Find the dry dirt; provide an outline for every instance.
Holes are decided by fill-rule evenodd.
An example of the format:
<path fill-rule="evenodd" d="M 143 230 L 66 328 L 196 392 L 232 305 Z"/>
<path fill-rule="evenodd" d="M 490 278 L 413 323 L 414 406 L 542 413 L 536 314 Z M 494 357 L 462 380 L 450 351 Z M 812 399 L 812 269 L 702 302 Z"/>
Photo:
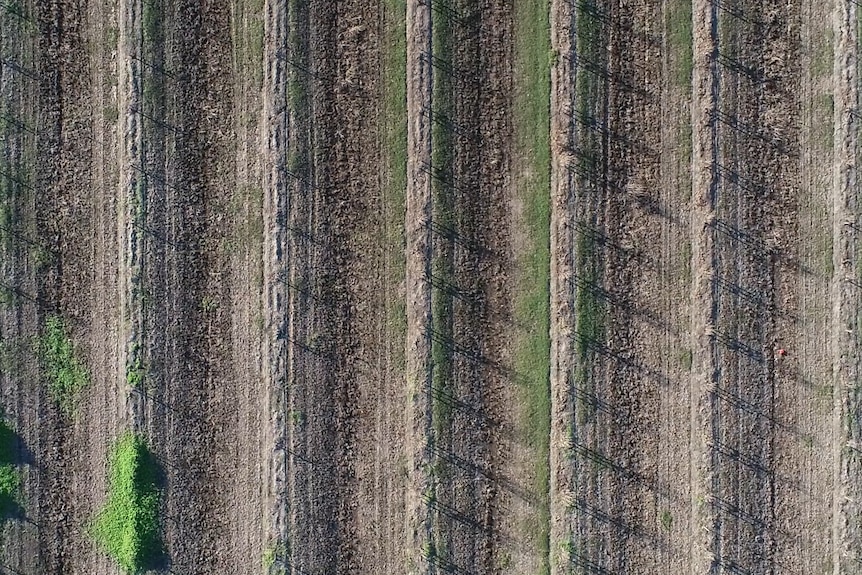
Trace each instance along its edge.
<path fill-rule="evenodd" d="M 859 483 L 858 460 L 853 451 L 858 430 L 858 392 L 856 384 L 855 207 L 856 6 L 850 3 L 693 2 L 693 84 L 680 88 L 676 80 L 681 63 L 673 14 L 683 2 L 555 4 L 554 46 L 558 54 L 552 87 L 554 184 L 552 300 L 556 324 L 552 344 L 553 442 L 564 449 L 552 460 L 553 532 L 561 544 L 554 572 L 855 573 L 858 569 L 858 525 L 853 494 Z M 603 318 L 600 331 L 594 331 L 587 310 L 598 297 Z M 582 26 L 594 21 L 597 51 Z"/>
<path fill-rule="evenodd" d="M 22 512 L 3 520 L 0 572 L 30 575 L 117 573 L 117 566 L 90 538 L 89 525 L 107 497 L 107 455 L 115 439 L 128 429 L 146 437 L 163 474 L 160 524 L 166 552 L 156 572 L 184 574 L 489 574 L 566 573 L 853 574 L 862 572 L 862 415 L 859 233 L 859 8 L 853 0 L 552 0 L 548 3 L 551 95 L 547 110 L 548 139 L 524 146 L 518 15 L 529 0 L 254 0 L 3 0 L 0 4 L 0 406 L 16 435 Z M 49 315 L 61 316 L 91 379 L 70 414 L 49 396 L 36 343 Z M 550 347 L 533 358 L 547 373 L 546 388 L 525 390 L 523 346 L 530 333 L 521 304 L 528 278 L 543 286 L 548 265 Z M 526 174 L 547 169 L 550 176 L 550 259 L 534 266 Z M 536 417 L 551 433 L 535 443 Z"/>

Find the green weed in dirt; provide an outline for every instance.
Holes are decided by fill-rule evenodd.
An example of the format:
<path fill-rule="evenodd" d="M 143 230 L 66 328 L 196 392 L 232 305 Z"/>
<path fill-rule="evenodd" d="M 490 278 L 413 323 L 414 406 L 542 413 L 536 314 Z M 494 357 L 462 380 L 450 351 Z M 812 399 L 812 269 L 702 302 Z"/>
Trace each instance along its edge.
<path fill-rule="evenodd" d="M 668 531 L 671 530 L 673 523 L 673 518 L 670 512 L 666 510 L 661 512 L 660 519 L 661 524 L 664 530 Z"/>
<path fill-rule="evenodd" d="M 74 408 L 78 393 L 89 384 L 89 376 L 84 366 L 76 355 L 72 341 L 68 336 L 63 321 L 55 314 L 46 319 L 43 334 L 39 342 L 39 355 L 48 379 L 50 395 L 61 407 L 65 412 L 70 413 Z"/>
<path fill-rule="evenodd" d="M 284 565 L 287 553 L 286 546 L 280 542 L 271 545 L 264 550 L 263 555 L 263 565 L 265 575 L 280 575 L 286 573 L 286 569 Z"/>
<path fill-rule="evenodd" d="M 157 482 L 157 468 L 143 438 L 128 432 L 120 438 L 112 451 L 109 463 L 109 490 L 108 501 L 96 518 L 92 528 L 93 537 L 105 551 L 115 559 L 122 569 L 128 573 L 138 573 L 151 567 L 161 555 L 163 548 L 159 533 L 158 510 L 160 497 Z"/>
<path fill-rule="evenodd" d="M 142 353 L 140 345 L 136 344 L 132 348 L 132 354 L 131 361 L 126 367 L 126 383 L 137 389 L 141 389 L 144 385 L 147 375 L 147 369 L 144 365 L 144 361 L 141 355 Z"/>

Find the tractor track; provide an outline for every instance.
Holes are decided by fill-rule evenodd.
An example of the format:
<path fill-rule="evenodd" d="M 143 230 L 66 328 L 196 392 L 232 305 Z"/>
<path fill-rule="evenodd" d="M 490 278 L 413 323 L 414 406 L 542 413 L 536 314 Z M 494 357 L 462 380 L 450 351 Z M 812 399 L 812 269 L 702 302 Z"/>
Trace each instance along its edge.
<path fill-rule="evenodd" d="M 178 3 L 165 11 L 163 21 L 142 21 L 145 35 L 143 54 L 152 58 L 144 76 L 143 112 L 152 115 L 145 125 L 141 168 L 136 169 L 146 192 L 141 199 L 144 230 L 159 230 L 143 236 L 141 275 L 137 289 L 143 310 L 142 351 L 148 371 L 144 389 L 137 390 L 142 402 L 138 418 L 165 473 L 163 507 L 166 518 L 164 533 L 167 559 L 172 569 L 202 573 L 231 568 L 237 558 L 217 542 L 227 540 L 230 517 L 226 486 L 231 484 L 238 414 L 234 409 L 244 382 L 235 378 L 231 358 L 231 280 L 222 238 L 233 232 L 233 223 L 224 216 L 233 190 L 223 184 L 234 176 L 230 132 L 232 109 L 230 39 L 218 31 L 228 29 L 230 13 L 227 3 L 204 4 Z"/>
<path fill-rule="evenodd" d="M 678 471 L 662 457 L 659 446 L 673 442 L 677 426 L 688 423 L 685 410 L 669 411 L 667 405 L 685 405 L 686 389 L 680 369 L 673 360 L 683 346 L 675 302 L 662 296 L 679 284 L 679 269 L 688 264 L 675 254 L 655 249 L 667 243 L 679 244 L 685 217 L 681 207 L 684 184 L 661 186 L 662 179 L 671 184 L 678 176 L 663 171 L 675 165 L 677 127 L 660 106 L 669 73 L 661 42 L 665 4 L 580 4 L 564 15 L 559 63 L 570 91 L 563 94 L 560 112 L 567 124 L 560 126 L 558 186 L 562 186 L 557 218 L 565 230 L 553 255 L 566 263 L 556 272 L 562 281 L 558 302 L 569 312 L 558 337 L 570 337 L 567 373 L 557 376 L 570 391 L 558 399 L 568 430 L 561 441 L 562 461 L 569 461 L 571 475 L 561 480 L 560 504 L 567 507 L 567 548 L 556 568 L 561 572 L 587 570 L 609 574 L 655 570 L 671 552 L 662 532 L 672 526 L 660 523 L 662 509 L 684 527 L 686 520 L 685 486 L 672 485 Z"/>
<path fill-rule="evenodd" d="M 431 231 L 435 257 L 447 262 L 448 275 L 449 290 L 437 286 L 438 296 L 446 299 L 447 317 L 437 315 L 431 336 L 444 351 L 447 363 L 433 366 L 446 374 L 434 376 L 433 401 L 437 402 L 434 443 L 438 474 L 435 499 L 430 502 L 435 534 L 434 573 L 456 568 L 459 572 L 493 573 L 509 554 L 505 548 L 512 543 L 499 509 L 511 490 L 518 487 L 506 481 L 507 461 L 513 453 L 503 451 L 504 437 L 517 423 L 513 405 L 505 400 L 512 385 L 512 347 L 505 334 L 512 312 L 510 232 L 511 162 L 512 16 L 510 6 L 492 1 L 454 3 L 445 10 L 438 6 L 437 22 L 447 21 L 450 37 L 436 36 L 443 45 L 432 45 L 437 64 L 433 71 L 446 87 L 434 93 L 443 101 L 432 101 L 430 118 L 439 137 L 451 142 L 451 165 L 435 165 L 437 205 L 433 218 L 439 223 Z"/>
<path fill-rule="evenodd" d="M 832 315 L 833 329 L 830 343 L 833 371 L 836 377 L 833 400 L 833 489 L 831 533 L 832 537 L 832 563 L 837 574 L 854 573 L 862 562 L 859 550 L 862 539 L 862 527 L 859 522 L 861 493 L 859 445 L 862 434 L 859 416 L 860 396 L 859 387 L 850 383 L 858 380 L 860 343 L 858 334 L 859 300 L 859 239 L 858 168 L 860 161 L 860 149 L 858 143 L 859 63 L 858 4 L 836 2 L 834 23 L 836 40 L 834 56 L 834 134 L 835 160 L 833 164 L 833 256 L 835 273 L 832 284 Z"/>
<path fill-rule="evenodd" d="M 406 431 L 398 415 L 406 401 L 397 364 L 391 363 L 389 313 L 399 288 L 391 280 L 392 245 L 388 245 L 390 202 L 379 166 L 387 161 L 382 148 L 383 136 L 383 40 L 387 24 L 381 2 L 289 2 L 287 42 L 284 53 L 288 79 L 284 199 L 288 258 L 287 281 L 288 323 L 286 327 L 288 386 L 288 555 L 290 564 L 300 573 L 350 573 L 402 568 L 407 560 L 403 546 L 392 538 L 401 530 L 404 500 L 380 486 L 403 485 L 406 472 L 404 439 Z"/>
<path fill-rule="evenodd" d="M 661 341 L 663 325 L 654 326 L 637 317 L 641 310 L 665 315 L 649 286 L 660 285 L 660 260 L 649 247 L 661 244 L 663 214 L 659 211 L 660 151 L 656 143 L 661 142 L 659 97 L 661 81 L 661 50 L 653 39 L 660 23 L 639 18 L 634 4 L 608 8 L 608 17 L 617 24 L 608 28 L 608 68 L 609 72 L 607 128 L 613 134 L 606 139 L 607 164 L 602 218 L 605 235 L 620 248 L 603 250 L 603 284 L 614 296 L 607 309 L 604 346 L 608 353 L 605 365 L 604 386 L 595 393 L 610 406 L 611 413 L 599 415 L 596 449 L 614 463 L 611 471 L 599 470 L 594 504 L 611 518 L 606 522 L 595 522 L 594 515 L 588 512 L 581 514 L 592 532 L 600 532 L 601 547 L 609 556 L 608 569 L 616 574 L 649 567 L 654 557 L 657 499 L 660 493 L 658 462 L 660 389 L 669 383 L 650 343 Z M 660 5 L 654 5 L 653 12 L 660 14 Z M 640 58 L 628 58 L 629 53 L 639 54 Z"/>
<path fill-rule="evenodd" d="M 90 170 L 93 157 L 92 118 L 86 98 L 66 98 L 68 93 L 89 94 L 91 77 L 88 60 L 79 57 L 86 48 L 86 4 L 79 2 L 51 2 L 35 6 L 39 30 L 39 103 L 42 118 L 37 129 L 37 153 L 43 160 L 37 166 L 35 181 L 39 189 L 50 190 L 35 197 L 35 219 L 40 241 L 50 256 L 37 277 L 38 298 L 45 304 L 37 311 L 40 325 L 50 313 L 61 315 L 73 337 L 84 339 L 89 330 L 89 308 L 80 296 L 90 292 L 93 244 L 86 230 L 92 224 L 93 180 Z M 46 573 L 69 572 L 84 542 L 73 526 L 87 520 L 89 496 L 74 489 L 80 484 L 68 480 L 81 471 L 82 460 L 75 448 L 78 443 L 87 441 L 87 433 L 69 419 L 51 399 L 44 388 L 29 399 L 40 414 L 39 438 L 33 454 L 40 467 L 38 510 L 39 566 Z M 91 351 L 87 345 L 82 351 L 87 357 Z"/>
<path fill-rule="evenodd" d="M 751 131 L 734 130 L 724 123 L 717 123 L 718 161 L 712 167 L 718 178 L 712 227 L 716 274 L 724 283 L 714 282 L 711 345 L 717 367 L 709 394 L 711 406 L 710 459 L 714 472 L 707 499 L 713 513 L 712 569 L 721 572 L 739 567 L 756 572 L 796 571 L 777 551 L 787 546 L 791 535 L 783 521 L 790 510 L 780 503 L 787 486 L 779 481 L 779 458 L 789 439 L 780 425 L 796 425 L 792 421 L 794 386 L 776 353 L 795 329 L 791 315 L 798 306 L 794 287 L 797 221 L 793 218 L 799 205 L 795 190 L 798 186 L 796 114 L 799 104 L 793 87 L 798 51 L 799 12 L 770 5 L 741 4 L 737 7 L 743 17 L 720 15 L 718 45 L 719 92 L 715 105 L 739 124 L 753 127 Z M 765 145 L 759 134 L 767 134 L 773 141 Z M 757 298 L 740 296 L 740 292 L 759 294 Z M 759 442 L 748 441 L 753 434 Z"/>
<path fill-rule="evenodd" d="M 33 452 L 40 436 L 38 409 L 34 409 L 30 397 L 36 387 L 31 382 L 38 379 L 38 365 L 27 357 L 28 338 L 38 330 L 38 297 L 34 263 L 30 256 L 37 244 L 35 220 L 30 207 L 35 200 L 34 195 L 36 137 L 32 129 L 36 125 L 39 82 L 15 71 L 20 68 L 34 70 L 38 57 L 39 36 L 32 5 L 21 5 L 20 17 L 6 13 L 0 21 L 0 46 L 4 59 L 0 74 L 0 109 L 3 115 L 3 127 L 0 133 L 3 173 L 0 177 L 4 231 L 0 245 L 4 305 L 0 313 L 0 339 L 3 351 L 3 360 L 0 366 L 0 387 L 5 408 L 4 419 L 15 430 L 20 454 L 16 462 L 21 465 L 24 498 L 37 502 L 40 492 L 41 476 L 33 467 Z M 2 563 L 12 569 L 21 570 L 40 555 L 38 530 L 33 523 L 16 522 L 4 530 L 4 538 L 15 543 L 4 546 Z M 38 514 L 32 509 L 24 509 L 24 516 L 38 521 Z"/>

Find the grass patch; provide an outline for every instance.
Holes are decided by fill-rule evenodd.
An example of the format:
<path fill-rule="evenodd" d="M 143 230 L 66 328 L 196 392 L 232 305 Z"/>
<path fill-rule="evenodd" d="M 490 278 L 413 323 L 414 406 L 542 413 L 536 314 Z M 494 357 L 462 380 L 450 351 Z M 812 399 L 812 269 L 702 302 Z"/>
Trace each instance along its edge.
<path fill-rule="evenodd" d="M 288 413 L 289 419 L 293 426 L 300 427 L 304 425 L 306 421 L 306 417 L 304 412 L 300 410 L 294 409 L 290 409 Z"/>
<path fill-rule="evenodd" d="M 13 1 L 5 3 L 0 3 L 0 8 L 6 13 L 26 21 L 33 22 L 19 1 Z"/>
<path fill-rule="evenodd" d="M 576 156 L 578 167 L 574 188 L 577 204 L 584 207 L 578 209 L 578 218 L 583 221 L 576 231 L 574 261 L 577 279 L 575 290 L 575 316 L 574 385 L 580 391 L 575 408 L 577 424 L 584 425 L 594 420 L 597 409 L 593 376 L 593 367 L 597 348 L 604 340 L 605 307 L 600 296 L 602 283 L 602 252 L 592 228 L 597 228 L 602 216 L 595 213 L 595 198 L 602 194 L 604 144 L 600 132 L 591 127 L 596 121 L 600 124 L 607 115 L 605 99 L 607 89 L 602 79 L 582 65 L 575 70 L 576 115 L 582 119 L 576 127 L 578 145 Z M 577 5 L 576 24 L 576 52 L 595 65 L 603 68 L 607 60 L 604 15 L 590 1 Z"/>
<path fill-rule="evenodd" d="M 264 74 L 264 45 L 265 41 L 264 18 L 264 0 L 245 0 L 245 2 L 236 4 L 237 15 L 233 19 L 232 42 L 234 49 L 234 60 L 251 80 L 251 85 L 254 89 L 258 89 L 262 86 Z"/>
<path fill-rule="evenodd" d="M 823 269 L 825 278 L 830 279 L 834 276 L 834 264 L 833 243 L 833 239 L 832 235 L 827 233 L 822 235 L 820 242 L 822 247 L 821 247 L 820 251 Z"/>
<path fill-rule="evenodd" d="M 818 78 L 829 77 L 833 74 L 834 52 L 834 32 L 831 25 L 819 27 L 818 33 L 813 34 L 812 40 L 811 71 L 813 77 Z"/>
<path fill-rule="evenodd" d="M 287 572 L 286 566 L 284 564 L 287 558 L 286 547 L 283 543 L 273 543 L 264 550 L 262 558 L 263 569 L 264 575 L 281 575 Z"/>
<path fill-rule="evenodd" d="M 25 249 L 32 249 L 32 243 L 22 243 L 23 236 L 28 234 L 26 227 L 20 220 L 19 206 L 26 205 L 27 199 L 33 192 L 33 154 L 34 141 L 22 126 L 29 124 L 25 109 L 17 109 L 14 101 L 0 102 L 0 138 L 3 142 L 3 154 L 0 154 L 0 227 L 0 240 L 8 258 L 16 249 L 16 244 Z M 4 157 L 15 147 L 19 147 L 21 153 L 19 157 Z M 16 228 L 22 231 L 15 232 Z"/>
<path fill-rule="evenodd" d="M 384 17 L 386 24 L 387 47 L 384 57 L 384 109 L 385 127 L 382 134 L 387 165 L 383 190 L 386 236 L 390 276 L 389 280 L 393 296 L 397 292 L 396 287 L 405 280 L 406 266 L 404 218 L 406 203 L 407 169 L 407 76 L 406 26 L 406 3 L 400 0 L 386 0 L 384 4 Z M 405 341 L 407 324 L 405 303 L 402 298 L 392 297 L 386 302 L 387 316 L 387 330 L 392 341 Z M 405 361 L 403 346 L 394 346 L 392 360 L 398 372 L 403 373 Z"/>
<path fill-rule="evenodd" d="M 0 306 L 5 307 L 13 307 L 18 304 L 19 299 L 16 293 L 12 290 L 3 286 L 0 286 Z"/>
<path fill-rule="evenodd" d="M 662 528 L 666 531 L 670 531 L 672 527 L 673 523 L 673 518 L 670 512 L 666 510 L 663 510 L 660 515 L 660 521 Z"/>
<path fill-rule="evenodd" d="M 551 55 L 549 8 L 547 0 L 519 0 L 514 3 L 516 83 L 513 121 L 517 156 L 515 160 L 517 190 L 523 201 L 528 244 L 518 258 L 518 289 L 515 295 L 516 322 L 525 327 L 519 338 L 515 359 L 525 401 L 527 442 L 535 456 L 533 489 L 540 496 L 537 510 L 536 541 L 542 556 L 541 574 L 549 573 L 550 529 L 549 489 L 550 383 L 550 148 L 549 136 L 550 116 L 550 77 Z"/>
<path fill-rule="evenodd" d="M 157 479 L 157 466 L 142 437 L 126 432 L 113 447 L 109 462 L 109 493 L 106 505 L 96 518 L 92 528 L 92 536 L 106 552 L 115 559 L 122 569 L 128 573 L 139 573 L 155 566 L 164 553 L 159 533 L 158 513 L 160 496 Z"/>
<path fill-rule="evenodd" d="M 143 99 L 145 105 L 151 104 L 153 108 L 147 107 L 147 112 L 151 114 L 156 111 L 164 104 L 165 86 L 165 78 L 162 70 L 153 68 L 163 66 L 165 33 L 163 24 L 164 6 L 160 0 L 147 0 L 142 3 L 142 29 L 143 37 L 142 56 L 146 64 L 141 63 Z M 157 119 L 160 115 L 154 115 Z"/>
<path fill-rule="evenodd" d="M 677 87 L 687 87 L 691 85 L 693 66 L 693 33 L 692 4 L 691 0 L 670 0 L 667 5 L 666 27 L 670 53 L 676 61 L 673 70 L 672 78 Z"/>
<path fill-rule="evenodd" d="M 131 196 L 131 210 L 133 219 L 136 224 L 141 225 L 145 225 L 145 206 L 147 191 L 146 179 L 143 177 L 138 177 L 135 187 L 135 191 Z"/>
<path fill-rule="evenodd" d="M 3 463 L 0 467 L 0 516 L 5 518 L 13 515 L 19 506 L 18 499 L 18 490 L 20 486 L 20 477 L 18 472 L 13 465 Z"/>
<path fill-rule="evenodd" d="M 685 371 L 691 371 L 692 367 L 693 358 L 692 349 L 683 349 L 679 354 L 679 363 L 681 368 Z"/>
<path fill-rule="evenodd" d="M 596 291 L 599 284 L 600 271 L 594 238 L 589 234 L 582 231 L 577 237 L 575 254 L 578 273 L 582 279 L 577 284 L 575 296 L 575 316 L 576 344 L 575 348 L 576 362 L 575 385 L 585 392 L 583 397 L 592 397 L 594 393 L 594 386 L 591 373 L 591 367 L 595 348 L 600 345 L 604 337 L 604 306 Z M 578 419 L 581 425 L 591 421 L 595 415 L 596 406 L 592 401 L 584 400 L 578 404 Z"/>
<path fill-rule="evenodd" d="M 0 339 L 0 371 L 4 371 L 10 376 L 16 375 L 21 365 L 21 357 L 19 347 L 14 340 L 4 339 Z"/>
<path fill-rule="evenodd" d="M 162 2 L 151 0 L 142 3 L 143 17 L 143 25 L 142 27 L 144 42 L 158 42 L 161 38 L 161 19 L 164 9 Z"/>
<path fill-rule="evenodd" d="M 445 290 L 434 287 L 432 291 L 431 327 L 439 337 L 433 339 L 431 344 L 432 386 L 436 392 L 432 405 L 432 418 L 436 442 L 443 441 L 451 419 L 451 403 L 438 399 L 440 392 L 450 394 L 452 384 L 452 349 L 444 343 L 452 339 L 453 296 Z M 442 171 L 451 171 L 454 164 L 453 139 L 449 127 L 440 122 L 432 122 L 431 165 Z M 433 220 L 446 228 L 453 228 L 455 223 L 453 190 L 438 178 L 432 178 Z M 452 62 L 452 22 L 438 11 L 432 11 L 432 43 L 434 56 L 445 62 Z M 451 284 L 454 276 L 453 248 L 449 242 L 435 235 L 432 259 L 432 275 L 445 284 Z M 451 77 L 445 73 L 435 73 L 432 96 L 434 112 L 453 118 L 452 94 L 454 87 Z"/>
<path fill-rule="evenodd" d="M 131 361 L 126 368 L 126 379 L 128 384 L 132 387 L 142 389 L 146 378 L 146 369 L 143 362 L 142 353 L 140 345 L 136 343 L 132 346 Z"/>
<path fill-rule="evenodd" d="M 296 136 L 288 138 L 286 161 L 289 171 L 295 175 L 289 182 L 291 186 L 298 182 L 300 186 L 313 185 L 309 168 L 313 152 L 309 148 L 311 129 L 309 125 L 309 114 L 311 109 L 307 84 L 311 81 L 308 74 L 304 70 L 311 70 L 308 58 L 307 36 L 309 27 L 307 3 L 303 0 L 288 0 L 288 21 L 287 46 L 291 55 L 291 62 L 286 69 L 287 112 L 294 125 L 293 132 Z"/>
<path fill-rule="evenodd" d="M 454 245 L 439 235 L 434 235 L 432 240 L 431 273 L 437 281 L 431 292 L 431 329 L 438 335 L 431 340 L 431 385 L 432 389 L 431 410 L 432 435 L 428 442 L 437 445 L 445 445 L 451 436 L 452 403 L 442 398 L 453 394 L 453 350 L 445 343 L 453 339 L 454 302 L 452 293 L 438 286 L 452 284 L 454 277 Z M 431 177 L 432 217 L 435 223 L 450 229 L 455 228 L 454 190 L 440 179 L 450 179 L 455 162 L 454 143 L 450 129 L 441 122 L 431 122 L 431 164 L 444 178 Z M 437 10 L 432 10 L 432 53 L 443 62 L 452 62 L 454 29 L 452 22 Z M 436 69 L 433 74 L 432 107 L 434 111 L 452 119 L 454 83 L 449 74 Z M 442 519 L 440 513 L 431 513 L 430 536 L 422 552 L 430 566 L 450 556 L 450 550 L 439 523 Z M 429 506 L 444 492 L 449 473 L 446 463 L 440 457 L 434 457 L 428 470 L 430 486 L 425 498 Z"/>
<path fill-rule="evenodd" d="M 681 174 L 680 179 L 680 197 L 688 202 L 691 198 L 691 181 L 690 168 L 692 160 L 693 150 L 692 128 L 689 117 L 686 114 L 677 118 L 677 132 L 678 142 L 677 149 L 678 159 Z"/>
<path fill-rule="evenodd" d="M 204 295 L 201 299 L 199 306 L 199 309 L 206 314 L 211 314 L 217 311 L 219 307 L 219 302 L 215 297 L 208 295 Z"/>
<path fill-rule="evenodd" d="M 831 402 L 833 399 L 833 386 L 830 384 L 825 384 L 821 385 L 817 385 L 815 388 L 815 397 L 819 400 L 823 402 Z"/>
<path fill-rule="evenodd" d="M 307 114 L 311 111 L 307 83 L 311 81 L 306 70 L 312 70 L 308 60 L 306 41 L 303 36 L 308 26 L 306 10 L 308 9 L 306 3 L 300 0 L 288 0 L 289 19 L 287 44 L 292 51 L 291 61 L 287 75 L 287 95 L 288 105 L 294 114 L 302 115 L 302 134 L 307 128 Z M 301 157 L 288 158 L 288 164 L 292 172 L 304 175 L 304 168 L 308 160 L 308 152 L 304 150 Z"/>
<path fill-rule="evenodd" d="M 114 124 L 118 121 L 119 113 L 118 109 L 113 106 L 108 106 L 103 108 L 103 116 L 105 120 L 109 123 Z"/>
<path fill-rule="evenodd" d="M 692 247 L 690 239 L 682 239 L 680 246 L 680 251 L 679 256 L 680 262 L 679 275 L 682 283 L 687 285 L 691 282 L 692 256 Z M 688 196 L 690 199 L 690 185 L 688 188 Z M 689 201 L 687 197 L 685 201 Z"/>
<path fill-rule="evenodd" d="M 598 266 L 594 263 L 596 250 L 593 238 L 587 233 L 581 232 L 578 236 L 576 243 L 576 254 L 577 268 L 583 280 L 577 284 L 576 292 L 575 309 L 577 338 L 576 353 L 578 358 L 583 363 L 588 362 L 591 349 L 602 341 L 604 332 L 603 325 L 603 319 L 604 309 L 601 301 L 596 292 L 599 285 L 599 273 Z"/>
<path fill-rule="evenodd" d="M 108 26 L 105 28 L 104 37 L 105 44 L 104 46 L 105 52 L 110 54 L 113 50 L 117 49 L 119 37 L 119 29 L 115 26 Z"/>
<path fill-rule="evenodd" d="M 814 106 L 813 117 L 819 120 L 812 124 L 812 130 L 815 134 L 816 141 L 821 149 L 832 152 L 834 145 L 834 124 L 833 120 L 834 108 L 834 100 L 833 95 L 829 93 L 816 95 L 812 106 Z"/>
<path fill-rule="evenodd" d="M 577 235 L 575 250 L 575 262 L 577 273 L 581 280 L 577 284 L 575 299 L 576 331 L 577 335 L 576 350 L 577 363 L 576 384 L 581 387 L 590 385 L 589 366 L 591 349 L 603 339 L 603 308 L 594 288 L 600 284 L 601 270 L 592 233 L 582 230 Z M 584 197 L 585 204 L 589 195 L 598 192 L 598 181 L 591 176 L 600 172 L 600 161 L 603 151 L 600 136 L 593 130 L 581 125 L 578 129 L 579 150 L 577 156 L 580 177 L 576 185 L 578 195 Z M 601 18 L 587 2 L 577 7 L 576 32 L 577 52 L 599 65 L 604 63 L 604 34 Z M 594 108 L 603 100 L 604 87 L 594 74 L 587 69 L 579 68 L 575 79 L 577 99 L 577 114 L 583 118 L 600 116 Z"/>
<path fill-rule="evenodd" d="M 578 54 L 582 54 L 591 61 L 600 66 L 605 60 L 604 50 L 603 31 L 600 17 L 593 10 L 589 2 L 578 5 L 577 9 L 576 28 L 576 50 Z M 578 112 L 582 114 L 590 114 L 595 102 L 599 101 L 599 91 L 602 87 L 595 74 L 579 66 L 576 75 L 576 88 Z M 595 140 L 595 136 L 587 132 L 587 141 Z"/>
<path fill-rule="evenodd" d="M 73 344 L 67 334 L 65 325 L 59 316 L 51 315 L 46 319 L 43 334 L 39 342 L 39 354 L 48 379 L 49 392 L 52 398 L 67 414 L 73 411 L 77 400 L 78 394 L 89 385 L 89 376 L 83 364 L 76 355 Z"/>

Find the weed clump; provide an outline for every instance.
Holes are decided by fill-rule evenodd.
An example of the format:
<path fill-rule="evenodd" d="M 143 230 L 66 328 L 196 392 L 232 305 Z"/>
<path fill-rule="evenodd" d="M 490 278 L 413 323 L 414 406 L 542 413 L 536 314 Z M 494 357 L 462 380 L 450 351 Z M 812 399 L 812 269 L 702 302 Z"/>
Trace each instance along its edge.
<path fill-rule="evenodd" d="M 112 451 L 109 463 L 109 490 L 108 501 L 96 518 L 92 530 L 93 537 L 118 563 L 123 570 L 130 574 L 139 573 L 151 567 L 162 553 L 162 543 L 160 538 L 158 517 L 159 499 L 156 465 L 143 438 L 128 432 L 120 438 Z"/>
<path fill-rule="evenodd" d="M 76 356 L 72 342 L 68 336 L 63 321 L 55 314 L 46 319 L 43 335 L 39 342 L 39 350 L 41 359 L 48 378 L 50 395 L 68 414 L 74 409 L 77 394 L 89 384 L 89 376 L 81 361 Z"/>
<path fill-rule="evenodd" d="M 146 371 L 141 354 L 140 345 L 134 344 L 132 351 L 132 361 L 127 365 L 126 372 L 126 379 L 128 384 L 133 387 L 139 389 L 143 389 L 146 376 Z"/>
<path fill-rule="evenodd" d="M 284 564 L 287 554 L 286 547 L 282 541 L 271 545 L 264 550 L 263 555 L 263 561 L 264 573 L 267 575 L 282 575 L 287 572 Z"/>

